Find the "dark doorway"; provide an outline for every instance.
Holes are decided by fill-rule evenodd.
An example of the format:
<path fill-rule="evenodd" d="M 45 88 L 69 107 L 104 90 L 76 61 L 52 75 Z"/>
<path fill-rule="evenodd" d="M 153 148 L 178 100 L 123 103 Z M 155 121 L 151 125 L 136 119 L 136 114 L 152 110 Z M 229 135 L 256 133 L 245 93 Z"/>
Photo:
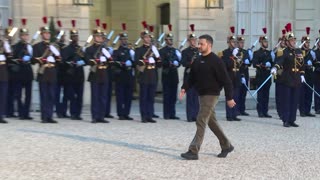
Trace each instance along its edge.
<path fill-rule="evenodd" d="M 165 3 L 161 5 L 160 6 L 160 24 L 163 25 L 170 24 L 170 3 Z"/>

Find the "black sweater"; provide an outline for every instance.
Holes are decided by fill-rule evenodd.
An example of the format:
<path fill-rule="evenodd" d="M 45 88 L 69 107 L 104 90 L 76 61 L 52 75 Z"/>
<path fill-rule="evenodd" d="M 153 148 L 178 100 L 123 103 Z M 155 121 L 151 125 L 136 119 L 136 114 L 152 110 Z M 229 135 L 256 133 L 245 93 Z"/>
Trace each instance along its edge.
<path fill-rule="evenodd" d="M 191 66 L 190 77 L 188 81 L 183 84 L 182 89 L 188 90 L 189 88 L 194 87 L 200 96 L 205 95 L 214 95 L 219 96 L 223 86 L 225 91 L 226 100 L 230 100 L 233 99 L 232 82 L 229 77 L 224 63 L 217 55 L 212 52 L 206 56 L 202 56 L 198 59 L 193 62 Z"/>

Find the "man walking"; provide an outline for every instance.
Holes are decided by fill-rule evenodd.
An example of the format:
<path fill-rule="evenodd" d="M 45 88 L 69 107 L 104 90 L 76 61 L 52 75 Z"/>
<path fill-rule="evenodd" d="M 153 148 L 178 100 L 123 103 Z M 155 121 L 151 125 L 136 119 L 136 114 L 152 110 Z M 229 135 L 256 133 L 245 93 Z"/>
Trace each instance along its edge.
<path fill-rule="evenodd" d="M 230 107 L 234 107 L 236 104 L 232 98 L 233 94 L 232 89 L 232 83 L 229 77 L 225 67 L 224 63 L 217 55 L 212 52 L 213 38 L 209 35 L 203 35 L 199 37 L 199 41 L 198 45 L 199 51 L 202 55 L 197 60 L 193 62 L 191 66 L 190 77 L 188 81 L 184 82 L 180 94 L 180 100 L 190 88 L 194 87 L 199 94 L 200 110 L 196 120 L 197 129 L 196 134 L 194 138 L 189 147 L 189 151 L 180 155 L 187 160 L 198 160 L 198 153 L 203 140 L 206 127 L 207 123 L 211 131 L 218 137 L 222 150 L 218 157 L 225 158 L 228 154 L 228 153 L 232 152 L 234 148 L 222 130 L 217 122 L 214 109 L 218 101 L 218 97 L 223 86 L 224 87 L 226 96 L 227 104 Z"/>

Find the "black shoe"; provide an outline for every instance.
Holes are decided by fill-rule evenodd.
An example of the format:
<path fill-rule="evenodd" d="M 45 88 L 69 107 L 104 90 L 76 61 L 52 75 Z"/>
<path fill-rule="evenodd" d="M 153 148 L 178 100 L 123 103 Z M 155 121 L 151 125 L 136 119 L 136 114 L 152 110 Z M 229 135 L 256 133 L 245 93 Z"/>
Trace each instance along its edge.
<path fill-rule="evenodd" d="M 234 149 L 234 148 L 231 144 L 230 147 L 228 149 L 222 150 L 220 154 L 216 155 L 218 156 L 216 157 L 223 158 L 227 157 L 228 153 L 232 152 Z"/>
<path fill-rule="evenodd" d="M 23 120 L 32 120 L 34 118 L 30 117 L 21 117 L 18 119 Z"/>
<path fill-rule="evenodd" d="M 261 118 L 262 118 L 266 117 L 262 114 L 259 114 L 257 115 Z"/>
<path fill-rule="evenodd" d="M 109 121 L 102 119 L 98 119 L 97 122 L 100 123 L 111 123 Z"/>
<path fill-rule="evenodd" d="M 128 120 L 133 120 L 133 118 L 129 116 L 125 116 L 125 119 Z"/>
<path fill-rule="evenodd" d="M 244 116 L 248 116 L 250 115 L 246 112 L 241 112 L 240 115 Z"/>
<path fill-rule="evenodd" d="M 79 116 L 71 116 L 71 118 L 69 119 L 74 120 L 81 120 L 83 119 Z"/>
<path fill-rule="evenodd" d="M 227 117 L 227 121 L 233 121 L 233 118 L 231 118 Z"/>
<path fill-rule="evenodd" d="M 14 115 L 6 115 L 7 118 L 15 118 L 19 116 L 17 116 L 13 114 Z"/>
<path fill-rule="evenodd" d="M 104 118 L 113 118 L 115 117 L 109 114 L 104 116 L 106 117 Z"/>
<path fill-rule="evenodd" d="M 146 120 L 148 121 L 146 122 L 155 123 L 157 122 L 151 118 L 150 118 Z"/>
<path fill-rule="evenodd" d="M 320 114 L 320 110 L 317 110 L 315 114 Z"/>
<path fill-rule="evenodd" d="M 193 153 L 189 150 L 188 152 L 184 153 L 181 154 L 181 157 L 187 160 L 198 160 L 199 159 L 198 154 Z"/>
<path fill-rule="evenodd" d="M 48 121 L 50 120 L 46 118 L 42 118 L 41 124 L 42 123 L 51 123 Z"/>
<path fill-rule="evenodd" d="M 179 120 L 180 118 L 176 116 L 172 116 L 174 117 L 170 117 L 169 119 Z"/>
<path fill-rule="evenodd" d="M 290 125 L 290 126 L 295 127 L 299 127 L 299 125 L 294 122 L 293 121 Z"/>
<path fill-rule="evenodd" d="M 309 117 L 315 117 L 315 115 L 310 113 L 311 112 L 304 114 Z"/>
<path fill-rule="evenodd" d="M 146 118 L 142 118 L 141 122 L 144 123 L 148 123 L 148 120 Z"/>
<path fill-rule="evenodd" d="M 187 122 L 193 122 L 193 119 L 188 119 Z"/>
<path fill-rule="evenodd" d="M 118 120 L 125 120 L 127 119 L 123 116 L 119 116 Z"/>
<path fill-rule="evenodd" d="M 92 119 L 91 123 L 95 123 L 93 124 L 97 123 L 97 120 L 96 119 Z"/>
<path fill-rule="evenodd" d="M 0 123 L 4 124 L 9 123 L 3 119 L 0 119 Z"/>
<path fill-rule="evenodd" d="M 50 118 L 46 120 L 50 123 L 59 123 L 51 118 Z"/>
<path fill-rule="evenodd" d="M 267 113 L 263 115 L 265 116 L 264 117 L 268 118 L 272 118 L 272 116 Z"/>
<path fill-rule="evenodd" d="M 304 113 L 300 113 L 300 117 L 306 117 L 306 114 Z"/>
<path fill-rule="evenodd" d="M 197 118 L 195 118 L 191 119 L 195 122 L 197 121 Z"/>
<path fill-rule="evenodd" d="M 154 115 L 153 113 L 152 118 L 159 118 L 159 116 L 155 114 Z"/>
<path fill-rule="evenodd" d="M 233 121 L 241 121 L 241 119 L 237 117 L 235 117 L 234 116 Z"/>
<path fill-rule="evenodd" d="M 290 123 L 286 122 L 284 122 L 283 125 L 285 127 L 290 127 L 291 126 Z"/>

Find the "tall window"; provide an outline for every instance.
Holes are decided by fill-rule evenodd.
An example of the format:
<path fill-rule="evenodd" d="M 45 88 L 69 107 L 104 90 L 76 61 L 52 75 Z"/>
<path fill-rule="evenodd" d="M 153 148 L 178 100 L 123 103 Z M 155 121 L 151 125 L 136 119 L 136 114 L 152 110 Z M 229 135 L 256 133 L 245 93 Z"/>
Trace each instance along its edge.
<path fill-rule="evenodd" d="M 0 0 L 0 28 L 2 29 L 8 26 L 8 18 L 11 18 L 10 11 L 10 1 L 8 0 Z"/>

